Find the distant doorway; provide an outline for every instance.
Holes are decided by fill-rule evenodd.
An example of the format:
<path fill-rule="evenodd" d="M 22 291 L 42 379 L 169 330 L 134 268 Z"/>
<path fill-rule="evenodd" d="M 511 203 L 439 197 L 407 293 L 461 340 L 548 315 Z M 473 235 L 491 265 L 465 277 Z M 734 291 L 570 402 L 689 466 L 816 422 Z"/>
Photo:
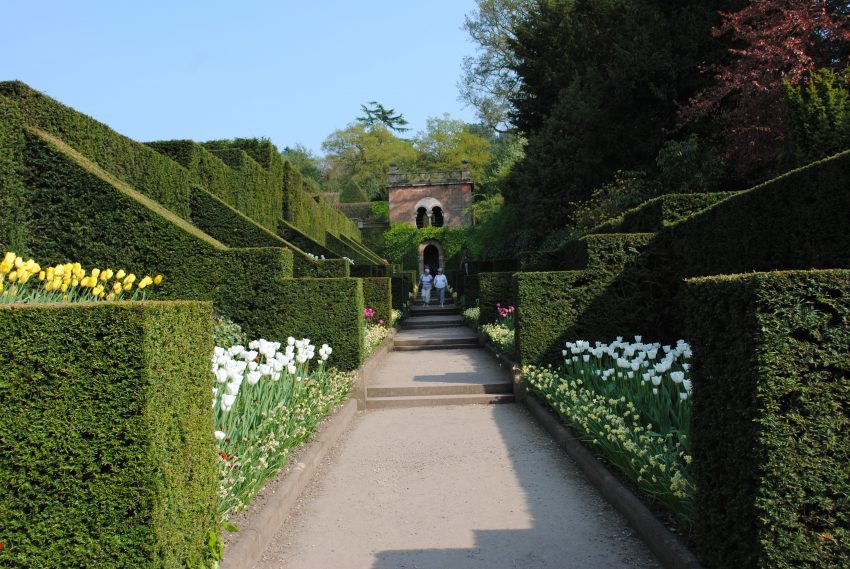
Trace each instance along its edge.
<path fill-rule="evenodd" d="M 443 267 L 444 260 L 442 246 L 437 240 L 429 239 L 422 243 L 419 248 L 419 269 L 421 274 L 427 265 L 432 275 L 435 274 L 438 268 Z"/>

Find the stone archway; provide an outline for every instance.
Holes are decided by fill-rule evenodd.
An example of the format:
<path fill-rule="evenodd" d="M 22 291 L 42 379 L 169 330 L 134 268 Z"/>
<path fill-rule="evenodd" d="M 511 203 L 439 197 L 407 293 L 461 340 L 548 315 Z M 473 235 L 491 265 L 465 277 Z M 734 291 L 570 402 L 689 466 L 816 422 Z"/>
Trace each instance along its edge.
<path fill-rule="evenodd" d="M 427 239 L 420 244 L 419 249 L 419 269 L 420 275 L 424 270 L 424 266 L 428 264 L 432 274 L 436 274 L 436 270 L 441 266 L 445 271 L 444 262 L 444 257 L 442 245 L 437 240 L 431 239 Z"/>
<path fill-rule="evenodd" d="M 418 201 L 413 208 L 411 219 L 418 228 L 425 226 L 442 226 L 447 224 L 449 220 L 443 204 L 438 200 L 432 197 L 426 197 Z M 433 223 L 436 216 L 438 224 Z"/>

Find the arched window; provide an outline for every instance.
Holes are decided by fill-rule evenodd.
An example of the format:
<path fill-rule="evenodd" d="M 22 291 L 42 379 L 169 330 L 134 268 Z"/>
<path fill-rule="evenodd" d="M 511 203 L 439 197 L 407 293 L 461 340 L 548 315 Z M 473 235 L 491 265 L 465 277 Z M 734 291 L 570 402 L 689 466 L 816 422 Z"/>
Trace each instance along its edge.
<path fill-rule="evenodd" d="M 437 206 L 432 208 L 433 227 L 442 227 L 444 223 L 443 213 L 441 208 Z"/>
<path fill-rule="evenodd" d="M 421 229 L 425 224 L 425 218 L 427 214 L 427 211 L 425 207 L 420 207 L 417 209 L 416 222 L 416 227 Z"/>

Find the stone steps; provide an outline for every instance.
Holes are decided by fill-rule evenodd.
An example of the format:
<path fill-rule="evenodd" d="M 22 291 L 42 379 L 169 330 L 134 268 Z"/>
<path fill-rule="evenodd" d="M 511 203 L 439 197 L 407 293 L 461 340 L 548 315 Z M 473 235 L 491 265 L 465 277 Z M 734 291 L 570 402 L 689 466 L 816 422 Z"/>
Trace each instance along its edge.
<path fill-rule="evenodd" d="M 481 405 L 511 403 L 515 401 L 513 394 L 466 394 L 390 397 L 366 398 L 366 409 L 378 409 L 433 406 L 460 405 L 476 404 Z"/>
<path fill-rule="evenodd" d="M 421 329 L 428 329 L 454 327 L 459 327 L 464 325 L 464 320 L 462 316 L 458 315 L 428 315 L 426 316 L 413 316 L 408 318 L 401 323 L 404 330 Z"/>
<path fill-rule="evenodd" d="M 491 383 L 472 383 L 462 384 L 422 386 L 369 387 L 367 391 L 367 398 L 413 397 L 426 396 L 463 395 L 505 394 L 512 393 L 512 384 L 506 381 Z"/>

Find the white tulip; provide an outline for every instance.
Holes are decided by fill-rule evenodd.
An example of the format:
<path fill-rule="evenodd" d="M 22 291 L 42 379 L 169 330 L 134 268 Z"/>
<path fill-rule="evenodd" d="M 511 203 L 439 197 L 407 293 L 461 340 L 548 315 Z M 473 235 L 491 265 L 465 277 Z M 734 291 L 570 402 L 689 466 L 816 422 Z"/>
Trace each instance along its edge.
<path fill-rule="evenodd" d="M 671 372 L 670 375 L 671 379 L 677 384 L 682 383 L 682 380 L 683 382 L 685 376 L 684 372 L 678 371 L 674 372 Z"/>
<path fill-rule="evenodd" d="M 651 380 L 653 385 L 656 386 L 660 385 L 662 381 L 662 378 L 659 376 L 653 376 Z"/>
<path fill-rule="evenodd" d="M 247 378 L 249 385 L 256 385 L 264 374 L 263 374 L 258 371 L 253 371 L 248 373 Z"/>
<path fill-rule="evenodd" d="M 214 435 L 217 440 L 220 441 L 224 440 L 226 437 L 226 433 L 222 431 L 215 431 Z"/>
<path fill-rule="evenodd" d="M 287 345 L 291 347 L 292 345 L 293 347 L 296 341 L 295 338 L 290 336 L 290 337 L 287 338 Z"/>
<path fill-rule="evenodd" d="M 228 378 L 228 370 L 224 368 L 220 368 L 215 371 L 216 379 L 217 383 L 225 383 Z"/>

